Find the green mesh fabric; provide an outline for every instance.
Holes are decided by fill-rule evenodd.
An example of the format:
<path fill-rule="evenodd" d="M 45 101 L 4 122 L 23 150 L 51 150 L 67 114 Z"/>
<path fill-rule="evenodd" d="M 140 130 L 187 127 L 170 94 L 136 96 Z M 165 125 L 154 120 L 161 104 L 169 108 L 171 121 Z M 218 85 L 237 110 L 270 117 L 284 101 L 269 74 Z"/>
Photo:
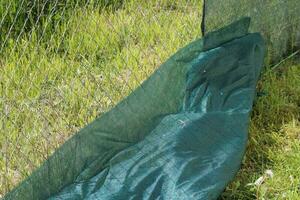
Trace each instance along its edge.
<path fill-rule="evenodd" d="M 276 62 L 283 58 L 285 55 L 294 51 L 300 47 L 300 6 L 298 0 L 207 0 L 205 3 L 205 13 L 204 22 L 205 32 L 209 32 L 232 22 L 243 16 L 247 16 L 251 17 L 251 22 L 250 31 L 255 32 L 259 32 L 263 35 L 268 47 L 268 62 Z"/>
<path fill-rule="evenodd" d="M 227 185 L 234 177 L 240 166 L 246 147 L 249 118 L 255 93 L 256 83 L 260 73 L 264 55 L 264 43 L 259 33 L 248 34 L 249 19 L 246 18 L 229 26 L 208 34 L 202 39 L 196 40 L 180 50 L 159 67 L 155 73 L 138 88 L 114 108 L 91 123 L 76 134 L 63 145 L 22 183 L 4 197 L 5 200 L 72 199 L 131 200 L 176 199 L 217 199 Z"/>

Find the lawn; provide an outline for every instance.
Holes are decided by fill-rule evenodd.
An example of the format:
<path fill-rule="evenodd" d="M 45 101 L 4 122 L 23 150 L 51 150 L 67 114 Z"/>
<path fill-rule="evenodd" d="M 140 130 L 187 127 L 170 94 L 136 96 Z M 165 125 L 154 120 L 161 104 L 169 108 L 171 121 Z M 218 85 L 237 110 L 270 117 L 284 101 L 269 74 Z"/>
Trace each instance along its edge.
<path fill-rule="evenodd" d="M 146 3 L 142 1 L 128 1 L 116 10 L 75 4 L 70 15 L 64 14 L 69 11 L 60 10 L 60 16 L 49 14 L 40 27 L 27 30 L 16 36 L 11 32 L 6 33 L 12 37 L 2 37 L 0 48 L 0 184 L 0 197 L 11 189 L 34 169 L 75 132 L 112 107 L 132 91 L 155 70 L 158 66 L 178 49 L 201 35 L 200 30 L 202 4 L 195 0 L 191 1 L 185 0 L 178 1 L 166 0 L 158 1 L 152 0 Z M 248 149 L 240 171 L 235 179 L 222 195 L 221 199 L 300 199 L 300 69 L 299 60 L 296 56 L 273 69 L 267 65 L 258 86 L 259 96 L 256 101 L 251 120 Z M 252 184 L 262 175 L 265 181 L 261 184 Z M 274 176 L 266 175 L 265 170 L 272 170 Z M 6 19 L 2 8 L 1 19 Z M 47 19 L 54 16 L 55 20 Z M 26 23 L 32 23 L 31 19 Z"/>

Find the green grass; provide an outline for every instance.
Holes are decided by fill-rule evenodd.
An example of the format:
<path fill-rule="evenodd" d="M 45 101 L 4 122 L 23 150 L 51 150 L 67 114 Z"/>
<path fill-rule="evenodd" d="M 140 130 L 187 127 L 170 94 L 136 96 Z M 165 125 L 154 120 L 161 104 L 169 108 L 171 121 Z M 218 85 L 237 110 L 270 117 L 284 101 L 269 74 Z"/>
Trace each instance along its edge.
<path fill-rule="evenodd" d="M 17 43 L 14 37 L 9 39 L 0 61 L 0 113 L 5 113 L 0 115 L 0 194 L 4 194 L 26 176 L 69 137 L 96 117 L 110 108 L 127 95 L 155 70 L 164 60 L 178 49 L 200 35 L 200 20 L 199 12 L 201 8 L 200 4 L 182 2 L 182 6 L 176 7 L 169 7 L 167 1 L 160 5 L 156 3 L 144 4 L 142 0 L 139 4 L 129 2 L 126 8 L 113 12 L 88 8 L 77 8 L 71 18 L 60 21 L 52 36 L 45 42 L 39 40 L 38 30 L 34 30 L 29 34 L 25 34 Z"/>
<path fill-rule="evenodd" d="M 90 8 L 76 8 L 70 18 L 59 19 L 58 26 L 52 26 L 52 35 L 47 34 L 47 40 L 41 40 L 41 30 L 32 29 L 18 39 L 8 38 L 5 48 L 0 51 L 0 113 L 0 195 L 4 194 L 25 177 L 70 136 L 114 105 L 133 90 L 144 80 L 166 59 L 179 48 L 200 36 L 201 2 L 184 0 L 178 1 L 164 0 L 159 3 L 154 0 L 147 4 L 142 1 L 128 1 L 122 8 L 115 11 Z M 299 122 L 300 92 L 300 65 L 289 61 L 275 70 L 264 73 L 258 89 L 266 94 L 257 99 L 252 117 L 248 149 L 241 169 L 235 180 L 228 187 L 220 199 L 300 199 L 299 187 L 300 183 L 300 126 Z M 274 172 L 274 178 L 267 178 L 261 186 L 246 186 L 262 176 L 268 168 Z M 48 28 L 47 22 L 41 27 Z"/>

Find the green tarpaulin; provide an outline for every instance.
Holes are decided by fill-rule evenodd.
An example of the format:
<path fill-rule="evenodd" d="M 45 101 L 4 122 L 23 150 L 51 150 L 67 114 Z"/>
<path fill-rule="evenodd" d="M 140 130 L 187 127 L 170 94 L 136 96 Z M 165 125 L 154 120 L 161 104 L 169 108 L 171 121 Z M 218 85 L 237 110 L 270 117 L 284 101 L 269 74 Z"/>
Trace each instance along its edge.
<path fill-rule="evenodd" d="M 100 117 L 76 134 L 63 145 L 30 176 L 12 191 L 5 196 L 4 200 L 13 199 L 27 200 L 44 199 L 85 199 L 116 200 L 193 199 L 216 199 L 235 175 L 239 168 L 246 147 L 249 118 L 255 93 L 256 83 L 260 73 L 265 50 L 262 38 L 258 33 L 248 33 L 249 19 L 245 18 L 217 31 L 207 34 L 204 38 L 196 40 L 180 50 L 159 67 L 155 73 L 130 95 L 111 110 Z"/>

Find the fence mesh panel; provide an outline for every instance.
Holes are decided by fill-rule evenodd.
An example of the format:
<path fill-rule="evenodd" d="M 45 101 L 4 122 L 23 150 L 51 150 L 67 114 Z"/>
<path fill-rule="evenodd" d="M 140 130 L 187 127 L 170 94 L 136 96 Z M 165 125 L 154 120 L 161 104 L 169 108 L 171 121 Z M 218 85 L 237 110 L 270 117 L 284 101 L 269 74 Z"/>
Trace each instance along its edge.
<path fill-rule="evenodd" d="M 251 16 L 251 31 L 262 33 L 268 45 L 268 63 L 273 62 L 277 62 L 288 54 L 300 48 L 300 10 L 299 1 L 295 0 L 270 0 L 266 1 L 262 0 L 228 0 L 224 1 L 220 0 L 207 0 L 205 3 L 205 16 L 204 21 L 205 33 L 221 27 L 243 16 Z"/>
<path fill-rule="evenodd" d="M 0 154 L 0 197 L 9 191 L 18 183 L 26 177 L 59 146 L 78 130 L 106 111 L 131 92 L 144 80 L 169 56 L 179 48 L 193 39 L 200 36 L 200 29 L 202 6 L 202 2 L 185 0 L 178 1 L 172 0 L 129 1 L 117 0 L 110 1 L 102 0 L 88 1 L 68 0 L 64 1 L 34 0 L 8 1 L 0 0 L 0 56 Z"/>

